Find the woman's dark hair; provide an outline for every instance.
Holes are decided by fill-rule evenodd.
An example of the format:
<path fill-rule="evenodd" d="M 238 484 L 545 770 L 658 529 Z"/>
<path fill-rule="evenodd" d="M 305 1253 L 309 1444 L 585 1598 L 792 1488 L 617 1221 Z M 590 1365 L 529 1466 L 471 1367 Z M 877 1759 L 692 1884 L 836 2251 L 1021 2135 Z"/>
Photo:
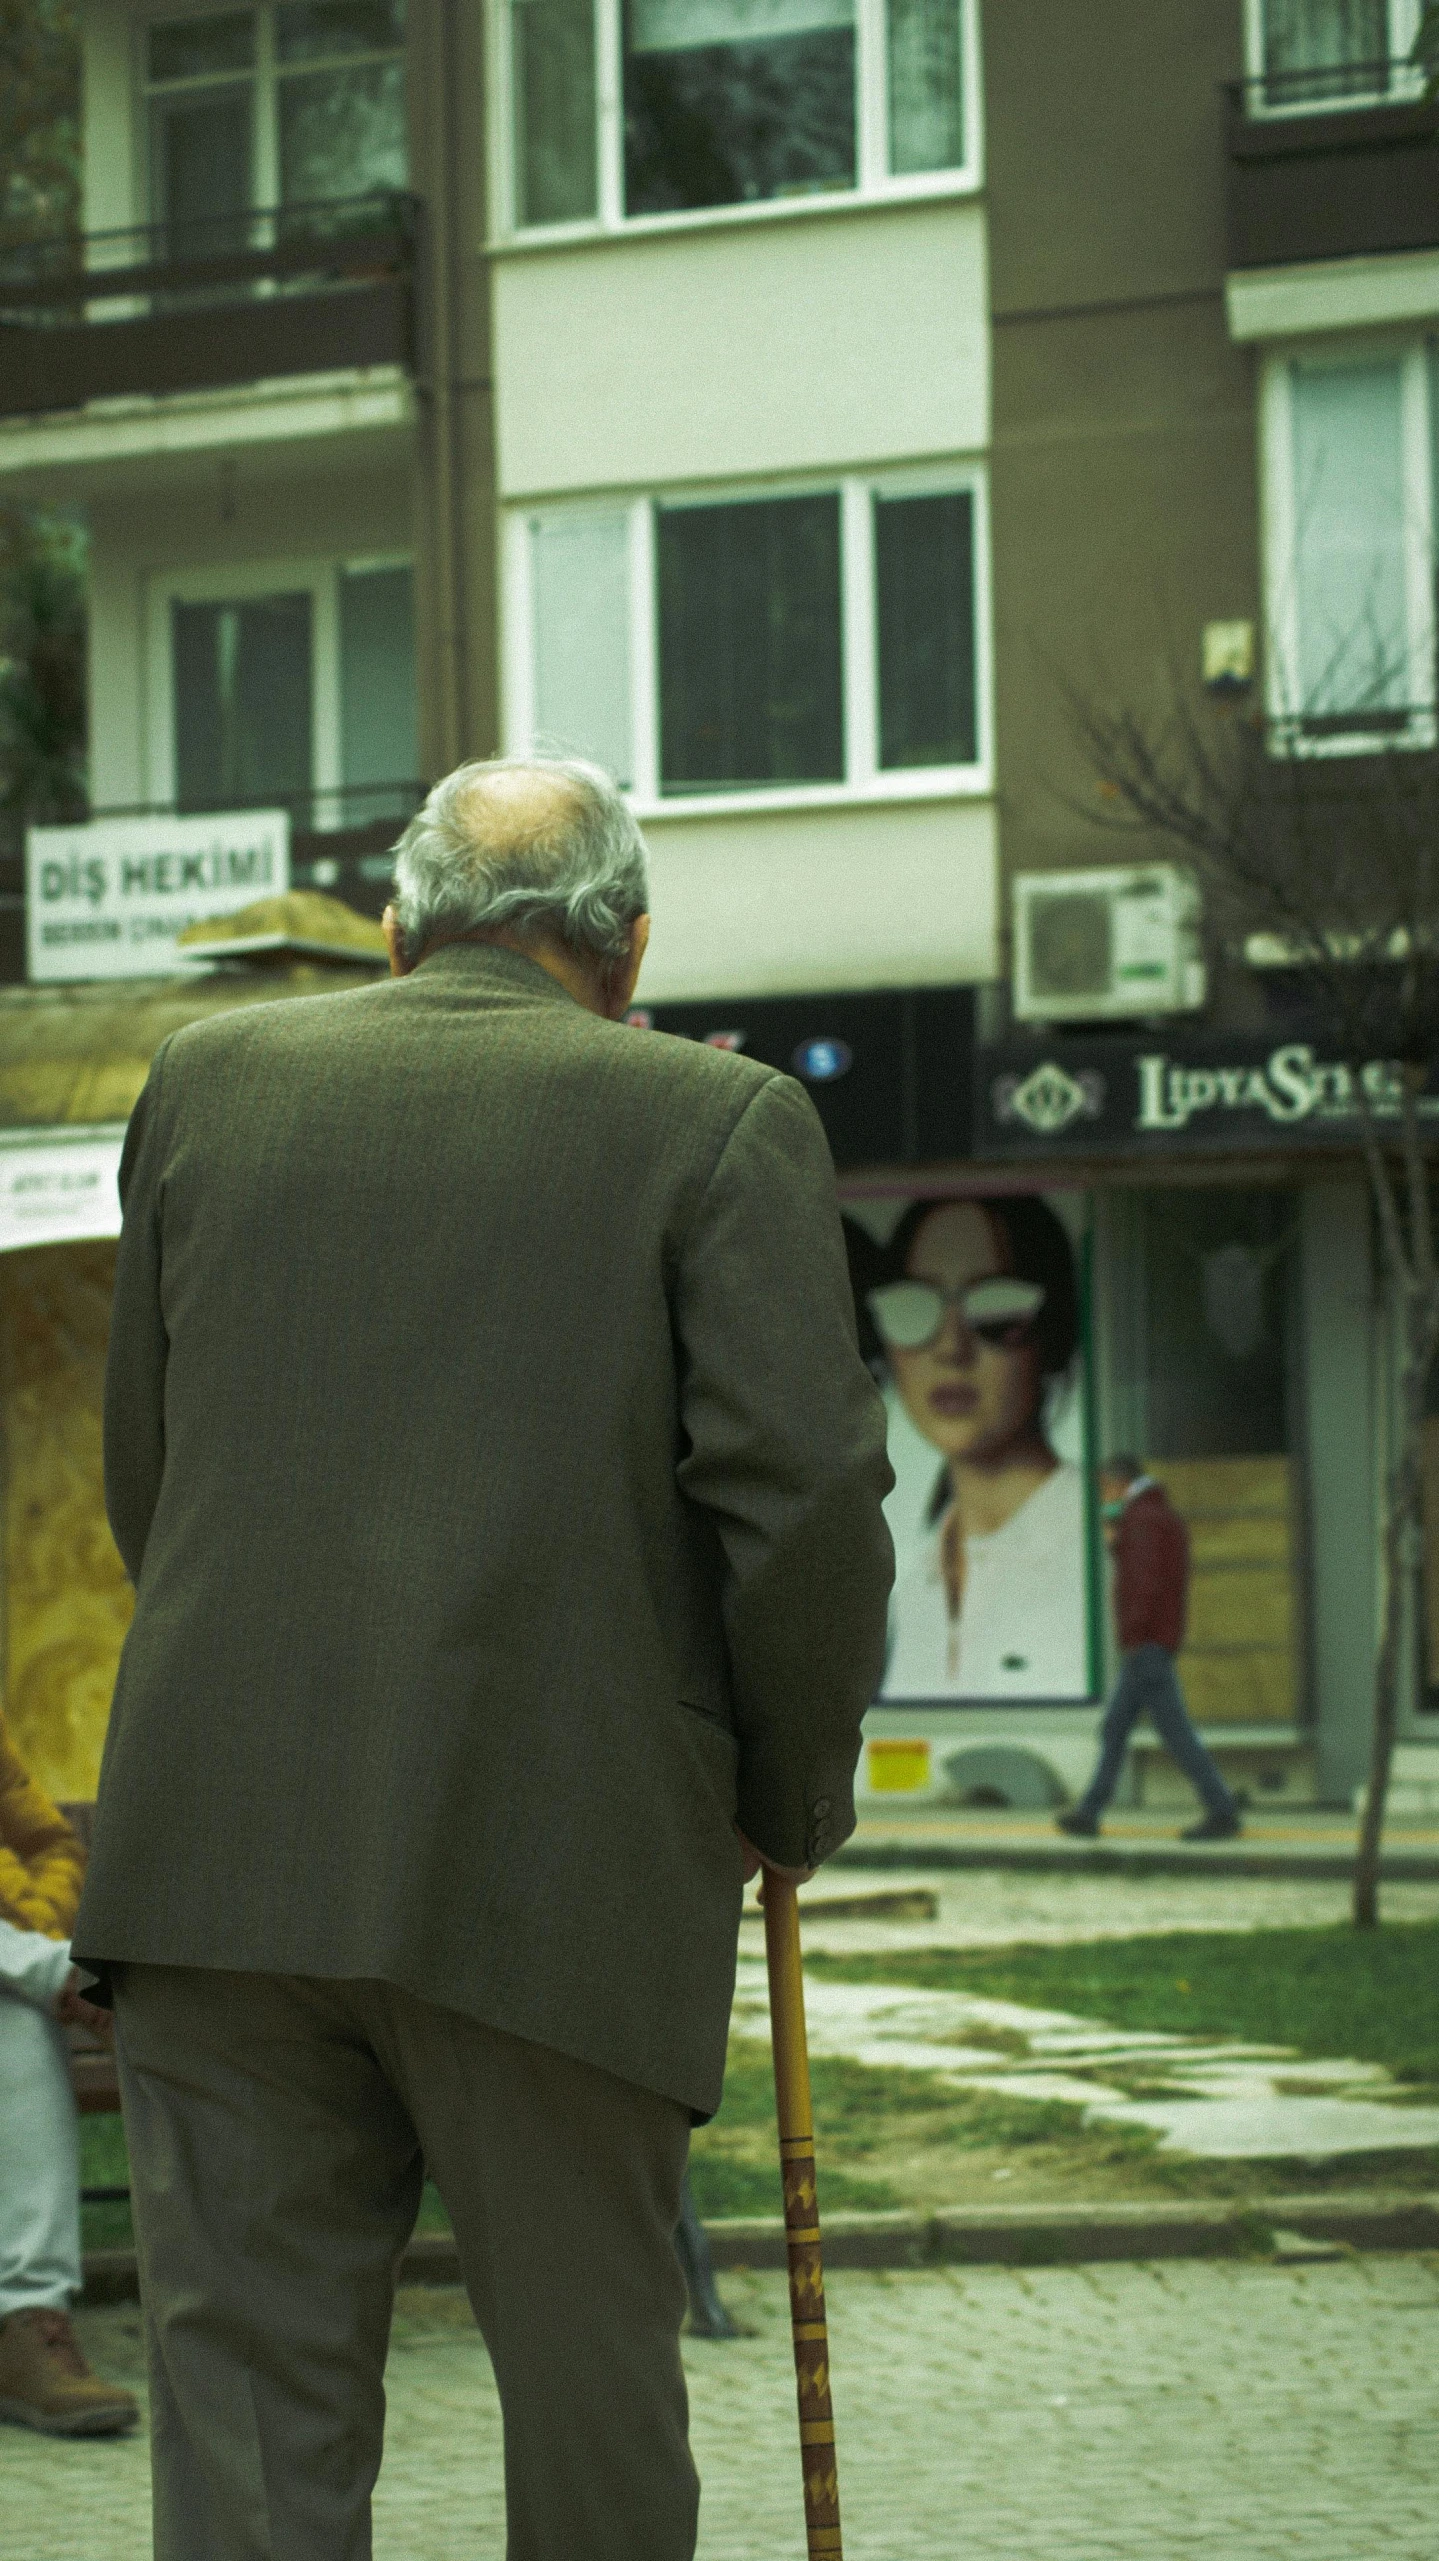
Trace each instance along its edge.
<path fill-rule="evenodd" d="M 868 1291 L 907 1275 L 908 1257 L 916 1236 L 930 1215 L 960 1199 L 982 1210 L 1004 1237 L 1012 1276 L 1039 1284 L 1046 1294 L 1034 1327 L 1042 1375 L 1047 1381 L 1067 1372 L 1078 1344 L 1079 1314 L 1073 1251 L 1064 1223 L 1040 1196 L 1027 1194 L 985 1197 L 942 1195 L 914 1200 L 905 1210 L 886 1245 L 880 1248 L 854 1221 L 844 1221 L 862 1353 L 872 1366 L 885 1355 L 866 1302 Z"/>

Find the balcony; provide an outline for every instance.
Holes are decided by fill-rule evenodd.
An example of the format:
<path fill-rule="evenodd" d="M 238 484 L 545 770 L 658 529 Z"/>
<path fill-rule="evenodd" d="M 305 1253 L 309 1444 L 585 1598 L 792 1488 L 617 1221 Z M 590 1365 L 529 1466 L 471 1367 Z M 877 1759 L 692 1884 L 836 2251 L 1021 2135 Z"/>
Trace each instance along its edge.
<path fill-rule="evenodd" d="M 1227 91 L 1227 263 L 1230 271 L 1439 249 L 1439 101 L 1429 95 L 1424 74 L 1412 61 L 1389 61 L 1275 75 L 1234 84 Z"/>
<path fill-rule="evenodd" d="M 384 194 L 176 226 L 161 226 L 25 244 L 0 256 L 0 417 L 13 419 L 71 412 L 99 400 L 226 388 L 247 383 L 375 366 L 415 371 L 419 207 L 410 196 Z"/>

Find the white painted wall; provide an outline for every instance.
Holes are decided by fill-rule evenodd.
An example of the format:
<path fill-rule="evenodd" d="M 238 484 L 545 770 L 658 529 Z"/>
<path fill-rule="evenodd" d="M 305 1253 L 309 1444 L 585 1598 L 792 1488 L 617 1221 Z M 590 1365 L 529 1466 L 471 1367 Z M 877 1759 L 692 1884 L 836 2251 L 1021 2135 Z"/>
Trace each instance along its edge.
<path fill-rule="evenodd" d="M 980 452 L 989 440 L 988 294 L 983 206 L 965 200 L 896 208 L 867 206 L 792 220 L 503 253 L 494 260 L 494 336 L 499 482 L 501 498 L 703 482 Z"/>
<path fill-rule="evenodd" d="M 82 101 L 83 225 L 86 231 L 102 231 L 128 226 L 144 218 L 136 197 L 138 156 L 132 127 L 133 71 L 133 16 L 125 0 L 87 0 L 82 19 Z"/>
<path fill-rule="evenodd" d="M 644 830 L 650 853 L 654 935 L 640 990 L 641 1002 L 972 981 L 997 974 L 995 816 L 989 802 L 938 802 L 707 818 L 648 818 Z"/>

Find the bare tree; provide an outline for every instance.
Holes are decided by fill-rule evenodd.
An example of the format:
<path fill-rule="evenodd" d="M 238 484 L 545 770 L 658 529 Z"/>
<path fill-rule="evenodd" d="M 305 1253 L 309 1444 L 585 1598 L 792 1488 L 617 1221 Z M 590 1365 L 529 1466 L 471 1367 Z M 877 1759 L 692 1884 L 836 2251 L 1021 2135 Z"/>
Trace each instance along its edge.
<path fill-rule="evenodd" d="M 1242 708 L 1193 694 L 1173 669 L 1158 707 L 1134 708 L 1107 689 L 1064 689 L 1080 750 L 1102 796 L 1082 812 L 1093 823 L 1180 847 L 1205 885 L 1215 933 L 1241 958 L 1258 936 L 1297 974 L 1349 1071 L 1399 1349 L 1398 1430 L 1383 1505 L 1383 1601 L 1374 1677 L 1370 1773 L 1353 1874 L 1353 1921 L 1363 1928 L 1377 1923 L 1380 1844 L 1398 1712 L 1407 1607 L 1418 1603 L 1426 1394 L 1439 1342 L 1439 1290 L 1423 1102 L 1431 1063 L 1439 1052 L 1439 754 L 1423 727 L 1408 714 L 1381 707 L 1388 687 L 1375 685 L 1368 710 L 1266 723 Z"/>

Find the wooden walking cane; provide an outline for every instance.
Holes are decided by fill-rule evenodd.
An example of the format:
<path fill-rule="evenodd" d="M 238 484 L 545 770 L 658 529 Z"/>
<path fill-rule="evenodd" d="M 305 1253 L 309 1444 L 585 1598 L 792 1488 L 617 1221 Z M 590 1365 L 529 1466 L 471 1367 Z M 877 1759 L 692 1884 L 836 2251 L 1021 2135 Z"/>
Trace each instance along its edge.
<path fill-rule="evenodd" d="M 793 1882 L 766 1869 L 762 1889 L 800 2435 L 808 2561 L 841 2561 L 842 2548 L 816 2181 L 811 2094 L 806 2035 L 796 1887 Z"/>

